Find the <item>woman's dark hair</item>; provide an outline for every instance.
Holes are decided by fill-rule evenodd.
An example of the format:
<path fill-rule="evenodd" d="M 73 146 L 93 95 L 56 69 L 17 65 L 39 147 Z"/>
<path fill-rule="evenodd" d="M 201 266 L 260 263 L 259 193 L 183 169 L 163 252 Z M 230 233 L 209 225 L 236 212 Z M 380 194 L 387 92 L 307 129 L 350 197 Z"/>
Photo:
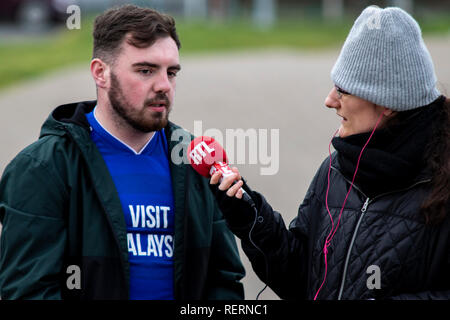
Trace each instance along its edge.
<path fill-rule="evenodd" d="M 432 134 L 434 138 L 429 143 L 426 156 L 428 160 L 428 164 L 433 173 L 432 180 L 432 188 L 430 193 L 421 206 L 421 210 L 428 224 L 436 224 L 444 220 L 448 212 L 450 205 L 449 203 L 450 199 L 450 99 L 447 98 L 439 109 L 437 118 L 433 125 Z"/>
<path fill-rule="evenodd" d="M 131 45 L 140 48 L 145 48 L 151 46 L 157 39 L 165 37 L 171 37 L 175 42 L 179 49 L 181 46 L 175 27 L 175 22 L 173 18 L 149 8 L 143 8 L 133 5 L 125 5 L 107 10 L 96 18 L 94 22 L 93 39 L 94 37 L 93 52 L 93 58 L 99 58 L 111 64 L 119 52 L 122 43 L 124 39 Z"/>
<path fill-rule="evenodd" d="M 427 144 L 425 151 L 424 158 L 425 164 L 432 173 L 431 184 L 432 184 L 431 191 L 421 206 L 421 212 L 424 216 L 427 224 L 438 224 L 444 220 L 450 207 L 450 99 L 441 96 L 429 105 L 437 105 L 434 122 L 430 123 L 431 127 L 431 138 Z M 424 111 L 422 107 L 411 110 L 397 113 L 385 123 L 384 127 L 389 130 Z M 429 108 L 428 106 L 423 108 Z"/>

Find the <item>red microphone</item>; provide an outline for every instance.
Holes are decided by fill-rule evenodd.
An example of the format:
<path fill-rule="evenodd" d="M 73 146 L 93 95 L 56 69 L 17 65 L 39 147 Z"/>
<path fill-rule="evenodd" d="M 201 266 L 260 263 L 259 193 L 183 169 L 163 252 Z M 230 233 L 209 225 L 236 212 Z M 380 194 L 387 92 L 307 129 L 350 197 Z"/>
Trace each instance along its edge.
<path fill-rule="evenodd" d="M 223 177 L 226 177 L 234 173 L 228 165 L 227 155 L 225 151 L 219 143 L 210 137 L 205 136 L 201 136 L 192 140 L 189 146 L 187 155 L 190 162 L 195 171 L 201 175 L 208 178 L 212 176 L 215 172 L 219 171 L 222 173 L 221 182 Z M 254 202 L 244 189 L 240 188 L 243 192 L 243 199 L 248 202 L 254 207 Z"/>

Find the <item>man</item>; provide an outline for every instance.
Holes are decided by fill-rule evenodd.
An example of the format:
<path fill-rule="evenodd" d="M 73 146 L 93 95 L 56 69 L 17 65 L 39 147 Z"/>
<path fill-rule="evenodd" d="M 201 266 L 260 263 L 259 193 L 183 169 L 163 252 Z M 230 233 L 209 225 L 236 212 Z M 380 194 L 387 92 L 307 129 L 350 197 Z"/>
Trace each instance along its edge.
<path fill-rule="evenodd" d="M 97 87 L 97 101 L 68 104 L 55 108 L 43 126 L 39 140 L 22 151 L 6 168 L 0 184 L 0 220 L 3 224 L 0 259 L 0 294 L 3 299 L 63 299 L 67 298 L 88 299 L 243 299 L 243 287 L 239 280 L 245 275 L 234 238 L 227 228 L 208 186 L 208 181 L 197 174 L 186 162 L 172 161 L 171 156 L 187 157 L 172 151 L 176 145 L 191 140 L 192 136 L 168 120 L 174 98 L 176 79 L 180 66 L 178 50 L 180 46 L 173 19 L 153 10 L 129 5 L 105 11 L 94 23 L 94 46 L 91 72 Z"/>

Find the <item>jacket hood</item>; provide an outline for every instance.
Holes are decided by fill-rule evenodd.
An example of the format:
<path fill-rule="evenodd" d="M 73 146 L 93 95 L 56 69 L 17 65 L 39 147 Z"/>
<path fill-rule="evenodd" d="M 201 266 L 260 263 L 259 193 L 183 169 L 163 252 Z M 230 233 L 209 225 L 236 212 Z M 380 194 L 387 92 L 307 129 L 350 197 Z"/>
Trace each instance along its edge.
<path fill-rule="evenodd" d="M 98 102 L 94 100 L 90 101 L 79 102 L 61 105 L 56 108 L 48 117 L 42 126 L 40 134 L 40 138 L 47 135 L 61 135 L 63 132 L 65 124 L 73 124 L 84 128 L 89 131 L 89 124 L 86 118 L 85 114 L 91 112 Z"/>
<path fill-rule="evenodd" d="M 91 101 L 84 101 L 61 105 L 54 109 L 42 126 L 39 138 L 50 135 L 54 135 L 61 136 L 65 134 L 68 128 L 72 127 L 79 128 L 79 127 L 83 128 L 89 132 L 90 125 L 86 117 L 86 114 L 92 111 L 98 103 L 95 99 Z M 182 129 L 183 133 L 183 137 L 178 137 L 185 143 L 190 142 L 193 138 L 193 136 L 179 126 L 169 121 L 167 125 L 164 129 L 169 142 L 169 149 L 171 150 L 174 145 L 180 141 L 171 141 L 170 137 L 175 130 Z"/>

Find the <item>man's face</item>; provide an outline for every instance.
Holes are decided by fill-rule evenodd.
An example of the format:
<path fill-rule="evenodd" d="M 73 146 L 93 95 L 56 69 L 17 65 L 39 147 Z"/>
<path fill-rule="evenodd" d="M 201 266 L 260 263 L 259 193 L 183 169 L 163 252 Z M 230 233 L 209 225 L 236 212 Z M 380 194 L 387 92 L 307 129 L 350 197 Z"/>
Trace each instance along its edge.
<path fill-rule="evenodd" d="M 178 49 L 174 40 L 168 36 L 157 40 L 148 48 L 137 48 L 130 45 L 125 41 L 122 45 L 121 50 L 111 68 L 108 96 L 111 106 L 116 114 L 115 118 L 119 120 L 119 125 L 127 125 L 140 132 L 148 132 L 160 130 L 166 126 L 174 98 L 177 72 L 180 70 Z"/>

